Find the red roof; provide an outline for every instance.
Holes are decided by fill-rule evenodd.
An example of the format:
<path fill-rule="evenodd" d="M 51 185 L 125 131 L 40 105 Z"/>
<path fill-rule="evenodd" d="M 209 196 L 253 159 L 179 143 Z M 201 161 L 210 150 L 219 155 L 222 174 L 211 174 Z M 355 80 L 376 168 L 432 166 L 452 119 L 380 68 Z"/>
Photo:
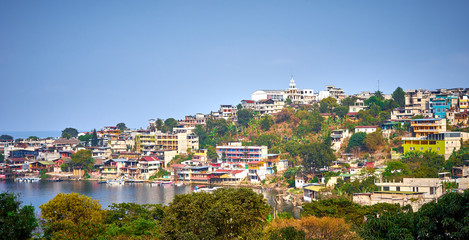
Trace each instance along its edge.
<path fill-rule="evenodd" d="M 244 102 L 249 103 L 254 103 L 254 100 L 243 100 Z"/>
<path fill-rule="evenodd" d="M 187 166 L 184 164 L 174 164 L 170 166 L 173 168 L 182 168 Z"/>
<path fill-rule="evenodd" d="M 139 160 L 144 161 L 148 161 L 146 162 L 152 161 L 156 161 L 160 160 L 154 157 L 146 156 L 144 157 L 143 157 Z"/>
<path fill-rule="evenodd" d="M 10 161 L 15 162 L 22 162 L 29 161 L 25 158 L 9 158 Z"/>

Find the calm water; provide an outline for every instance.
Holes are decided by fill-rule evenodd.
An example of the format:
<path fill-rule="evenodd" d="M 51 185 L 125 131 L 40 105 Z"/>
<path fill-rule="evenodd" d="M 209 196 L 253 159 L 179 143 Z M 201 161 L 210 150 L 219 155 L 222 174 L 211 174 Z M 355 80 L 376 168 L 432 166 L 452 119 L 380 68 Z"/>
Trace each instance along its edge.
<path fill-rule="evenodd" d="M 173 200 L 175 195 L 182 194 L 187 194 L 192 192 L 194 187 L 189 185 L 183 186 L 152 186 L 146 183 L 116 185 L 98 184 L 97 182 L 87 181 L 39 182 L 32 183 L 8 181 L 0 181 L 0 192 L 8 191 L 18 193 L 22 202 L 27 205 L 32 204 L 35 208 L 37 213 L 39 213 L 39 205 L 44 204 L 54 197 L 59 193 L 68 193 L 75 192 L 80 194 L 84 194 L 99 201 L 103 208 L 115 203 L 130 202 L 141 204 L 147 203 L 162 204 L 167 205 Z M 277 191 L 268 191 L 254 190 L 259 193 L 263 193 L 264 197 L 268 200 L 269 204 L 273 205 L 274 198 L 277 194 Z M 292 206 L 288 203 L 281 203 L 278 207 L 278 211 L 292 211 Z"/>

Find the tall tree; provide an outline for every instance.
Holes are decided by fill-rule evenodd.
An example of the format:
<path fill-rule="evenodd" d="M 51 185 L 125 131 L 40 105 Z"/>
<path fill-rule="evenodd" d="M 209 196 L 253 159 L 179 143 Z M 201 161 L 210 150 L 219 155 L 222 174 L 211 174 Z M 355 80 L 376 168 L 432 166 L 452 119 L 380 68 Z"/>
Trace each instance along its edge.
<path fill-rule="evenodd" d="M 89 171 L 93 167 L 94 161 L 93 157 L 92 159 L 92 154 L 91 150 L 80 150 L 75 153 L 71 155 L 71 161 L 74 166 L 83 167 L 84 170 L 85 168 L 85 171 Z"/>
<path fill-rule="evenodd" d="M 359 149 L 365 146 L 365 139 L 367 134 L 363 132 L 357 132 L 359 133 L 354 133 L 350 138 L 347 148 L 347 151 L 353 150 L 355 149 Z"/>
<path fill-rule="evenodd" d="M 270 128 L 273 124 L 273 120 L 271 116 L 269 115 L 265 115 L 261 118 L 260 125 L 260 126 L 263 131 L 267 131 L 271 129 Z"/>
<path fill-rule="evenodd" d="M 62 137 L 64 138 L 68 138 L 66 137 L 70 138 L 71 137 L 76 138 L 78 136 L 78 132 L 77 129 L 73 128 L 65 128 L 62 132 Z"/>
<path fill-rule="evenodd" d="M 27 140 L 34 141 L 38 141 L 39 139 L 39 137 L 35 136 L 31 136 L 27 138 Z"/>
<path fill-rule="evenodd" d="M 98 139 L 96 129 L 94 129 L 91 137 L 91 146 L 98 146 Z"/>
<path fill-rule="evenodd" d="M 178 124 L 177 120 L 176 120 L 173 118 L 169 118 L 164 121 L 164 125 L 167 131 L 168 132 L 172 132 L 174 127 L 176 127 Z"/>
<path fill-rule="evenodd" d="M 126 124 L 122 122 L 120 123 L 119 123 L 116 125 L 119 130 L 126 130 L 127 128 Z"/>
<path fill-rule="evenodd" d="M 252 110 L 248 109 L 243 109 L 239 111 L 238 110 L 237 116 L 238 120 L 238 124 L 243 127 L 247 127 L 249 123 L 253 117 L 254 116 Z"/>
<path fill-rule="evenodd" d="M 336 158 L 331 148 L 321 143 L 316 142 L 312 143 L 303 145 L 299 148 L 299 155 L 303 162 L 304 167 L 309 171 L 313 171 L 323 167 L 330 166 Z"/>
<path fill-rule="evenodd" d="M 33 230 L 38 227 L 38 223 L 34 211 L 34 207 L 30 205 L 21 206 L 21 202 L 19 201 L 17 196 L 14 195 L 14 193 L 2 192 L 0 195 L 0 239 L 18 239 L 22 240 L 31 239 Z"/>
<path fill-rule="evenodd" d="M 392 97 L 396 103 L 397 103 L 400 108 L 405 107 L 405 94 L 404 90 L 400 87 L 397 87 L 393 93 L 392 92 Z"/>
<path fill-rule="evenodd" d="M 374 94 L 379 100 L 383 101 L 384 99 L 383 93 L 381 91 L 377 90 Z"/>

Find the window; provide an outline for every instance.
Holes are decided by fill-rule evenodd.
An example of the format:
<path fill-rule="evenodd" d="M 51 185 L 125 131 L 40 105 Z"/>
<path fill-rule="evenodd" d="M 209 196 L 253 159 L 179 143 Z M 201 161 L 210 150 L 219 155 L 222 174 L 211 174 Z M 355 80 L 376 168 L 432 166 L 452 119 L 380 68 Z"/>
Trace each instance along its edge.
<path fill-rule="evenodd" d="M 435 188 L 434 187 L 430 187 L 430 194 L 434 194 L 435 192 Z"/>
<path fill-rule="evenodd" d="M 400 191 L 400 187 L 396 187 L 396 191 Z"/>
<path fill-rule="evenodd" d="M 383 187 L 383 191 L 389 191 L 389 187 Z"/>

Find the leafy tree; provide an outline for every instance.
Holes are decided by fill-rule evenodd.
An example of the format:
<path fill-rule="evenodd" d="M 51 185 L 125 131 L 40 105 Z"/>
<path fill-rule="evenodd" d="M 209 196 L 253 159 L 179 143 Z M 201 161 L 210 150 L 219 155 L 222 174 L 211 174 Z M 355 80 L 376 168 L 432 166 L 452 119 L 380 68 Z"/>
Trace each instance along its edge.
<path fill-rule="evenodd" d="M 294 114 L 292 109 L 287 108 L 283 108 L 282 110 L 274 115 L 275 119 L 275 123 L 283 123 L 281 122 L 289 121 L 293 115 Z"/>
<path fill-rule="evenodd" d="M 76 138 L 78 136 L 78 132 L 77 129 L 73 128 L 65 128 L 62 132 L 62 137 L 65 138 L 72 138 L 70 137 Z"/>
<path fill-rule="evenodd" d="M 91 140 L 92 136 L 92 134 L 84 134 L 86 135 L 82 135 L 78 137 L 78 141 L 79 140 L 83 142 L 87 143 Z"/>
<path fill-rule="evenodd" d="M 267 115 L 265 115 L 261 118 L 260 125 L 260 126 L 263 131 L 267 131 L 271 129 L 270 128 L 273 124 L 273 120 L 271 116 Z"/>
<path fill-rule="evenodd" d="M 126 130 L 127 128 L 126 124 L 122 122 L 120 123 L 119 123 L 116 125 L 119 130 Z"/>
<path fill-rule="evenodd" d="M 278 141 L 278 137 L 276 135 L 272 134 L 263 134 L 261 135 L 255 139 L 255 144 L 261 146 L 268 146 L 268 148 L 272 148 Z"/>
<path fill-rule="evenodd" d="M 411 152 L 407 153 L 402 157 L 402 161 L 407 164 L 411 173 L 409 177 L 424 178 L 438 178 L 438 172 L 444 168 L 445 164 L 444 157 L 440 155 L 435 152 L 423 152 L 417 151 L 415 152 Z"/>
<path fill-rule="evenodd" d="M 364 147 L 365 145 L 365 139 L 367 134 L 363 132 L 357 132 L 359 133 L 354 133 L 350 138 L 347 148 L 347 151 L 350 151 L 354 149 L 359 149 Z"/>
<path fill-rule="evenodd" d="M 392 97 L 396 103 L 397 103 L 399 107 L 405 107 L 405 93 L 404 91 L 401 87 L 397 87 L 393 93 L 392 92 Z"/>
<path fill-rule="evenodd" d="M 0 138 L 1 141 L 9 140 L 13 140 L 13 137 L 9 135 L 1 135 Z"/>
<path fill-rule="evenodd" d="M 287 105 L 291 105 L 292 104 L 292 100 L 289 98 L 288 97 L 285 101 L 286 106 Z"/>
<path fill-rule="evenodd" d="M 384 99 L 383 93 L 381 91 L 377 90 L 374 94 L 374 96 L 376 96 L 379 100 L 383 101 Z"/>
<path fill-rule="evenodd" d="M 155 121 L 155 125 L 156 129 L 160 130 L 161 131 L 164 125 L 163 120 L 159 118 Z"/>
<path fill-rule="evenodd" d="M 70 165 L 67 163 L 62 163 L 64 164 L 60 165 L 61 171 L 64 172 L 69 172 L 70 168 Z"/>
<path fill-rule="evenodd" d="M 337 106 L 337 101 L 335 98 L 331 97 L 326 97 L 328 98 L 325 98 L 320 101 L 320 105 L 319 110 L 321 113 L 332 113 L 333 109 Z"/>
<path fill-rule="evenodd" d="M 209 137 L 207 133 L 202 125 L 196 125 L 194 131 L 194 132 L 199 138 L 199 142 L 200 148 L 206 148 L 207 146 L 208 140 L 209 142 Z"/>
<path fill-rule="evenodd" d="M 172 239 L 235 239 L 258 238 L 260 233 L 265 225 L 270 208 L 262 195 L 255 193 L 250 189 L 242 188 L 236 189 L 232 188 L 226 189 L 218 189 L 212 193 L 197 193 L 182 195 L 176 195 L 172 203 L 168 206 L 165 217 L 162 224 L 165 231 L 165 238 Z"/>
<path fill-rule="evenodd" d="M 239 110 L 243 109 L 243 106 L 240 104 L 237 105 L 237 110 Z"/>
<path fill-rule="evenodd" d="M 98 139 L 96 129 L 94 129 L 91 137 L 91 146 L 98 146 Z"/>
<path fill-rule="evenodd" d="M 238 124 L 243 127 L 247 127 L 249 123 L 253 118 L 254 116 L 252 110 L 248 109 L 242 109 L 237 112 Z"/>
<path fill-rule="evenodd" d="M 75 166 L 81 167 L 87 171 L 91 170 L 92 167 L 94 163 L 94 158 L 93 160 L 91 150 L 80 150 L 75 153 L 71 155 L 71 163 Z"/>
<path fill-rule="evenodd" d="M 117 235 L 120 238 L 135 238 L 144 237 L 144 239 L 153 238 L 161 238 L 161 231 L 160 222 L 164 216 L 164 209 L 162 205 L 156 204 L 147 204 L 125 203 L 121 203 L 117 204 L 113 203 L 105 213 L 104 221 L 106 225 L 106 229 L 104 235 L 114 239 Z"/>
<path fill-rule="evenodd" d="M 4 156 L 0 151 L 0 163 L 3 163 L 4 161 Z"/>
<path fill-rule="evenodd" d="M 166 129 L 167 132 L 172 132 L 174 127 L 176 127 L 178 124 L 177 120 L 176 120 L 173 118 L 169 118 L 164 121 L 164 125 Z"/>
<path fill-rule="evenodd" d="M 335 112 L 337 116 L 342 118 L 346 116 L 349 110 L 349 108 L 345 106 L 338 106 L 334 108 L 334 114 Z"/>
<path fill-rule="evenodd" d="M 314 142 L 316 143 L 312 143 L 303 145 L 299 148 L 299 157 L 303 160 L 303 164 L 307 171 L 318 169 L 326 166 L 330 166 L 331 164 L 336 158 L 332 150 L 329 146 L 323 145 L 325 144 Z"/>
<path fill-rule="evenodd" d="M 20 206 L 21 202 L 19 201 L 17 195 L 16 197 L 13 193 L 3 192 L 0 195 L 0 239 L 3 240 L 18 239 L 22 240 L 31 239 L 33 230 L 38 227 L 38 223 L 34 213 L 34 207 L 30 205 Z"/>
<path fill-rule="evenodd" d="M 374 239 L 378 240 L 385 239 L 415 239 L 415 222 L 412 213 L 400 212 L 396 213 L 392 212 L 384 212 L 377 216 L 369 216 L 367 221 L 360 230 L 360 235 L 365 239 Z"/>
<path fill-rule="evenodd" d="M 462 166 L 466 163 L 464 161 L 469 159 L 469 147 L 467 146 L 463 146 L 457 151 L 453 152 L 451 156 L 449 158 L 445 163 L 445 168 L 446 170 L 450 170 L 454 167 L 458 166 Z"/>
<path fill-rule="evenodd" d="M 35 136 L 31 136 L 27 138 L 27 140 L 34 141 L 38 141 L 39 139 L 39 137 Z"/>
<path fill-rule="evenodd" d="M 382 175 L 385 179 L 390 180 L 395 180 L 397 181 L 403 179 L 401 178 L 408 175 L 410 170 L 406 164 L 400 161 L 393 161 L 388 163 Z"/>
<path fill-rule="evenodd" d="M 341 179 L 337 179 L 339 180 L 335 186 L 335 190 L 351 195 L 351 194 L 356 193 L 373 192 L 379 189 L 377 187 L 375 184 L 376 177 L 375 176 L 371 176 L 364 179 L 356 179 L 353 181 L 349 182 L 345 182 Z"/>
<path fill-rule="evenodd" d="M 372 151 L 376 151 L 378 147 L 384 143 L 384 142 L 381 131 L 379 130 L 372 133 L 366 135 L 364 142 L 368 150 Z"/>
<path fill-rule="evenodd" d="M 216 148 L 215 147 L 210 145 L 210 146 L 207 147 L 207 155 L 208 159 L 214 160 L 218 159 L 219 156 L 218 155 L 216 152 Z"/>
<path fill-rule="evenodd" d="M 61 239 L 97 239 L 99 235 L 103 232 L 104 214 L 98 201 L 84 195 L 80 195 L 77 193 L 60 193 L 48 202 L 40 206 L 41 212 L 41 217 L 44 221 L 43 225 L 46 238 Z"/>
<path fill-rule="evenodd" d="M 342 100 L 341 101 L 341 105 L 347 107 L 348 107 L 355 104 L 355 103 L 357 99 L 357 97 L 353 96 L 349 97 L 348 97 Z"/>

